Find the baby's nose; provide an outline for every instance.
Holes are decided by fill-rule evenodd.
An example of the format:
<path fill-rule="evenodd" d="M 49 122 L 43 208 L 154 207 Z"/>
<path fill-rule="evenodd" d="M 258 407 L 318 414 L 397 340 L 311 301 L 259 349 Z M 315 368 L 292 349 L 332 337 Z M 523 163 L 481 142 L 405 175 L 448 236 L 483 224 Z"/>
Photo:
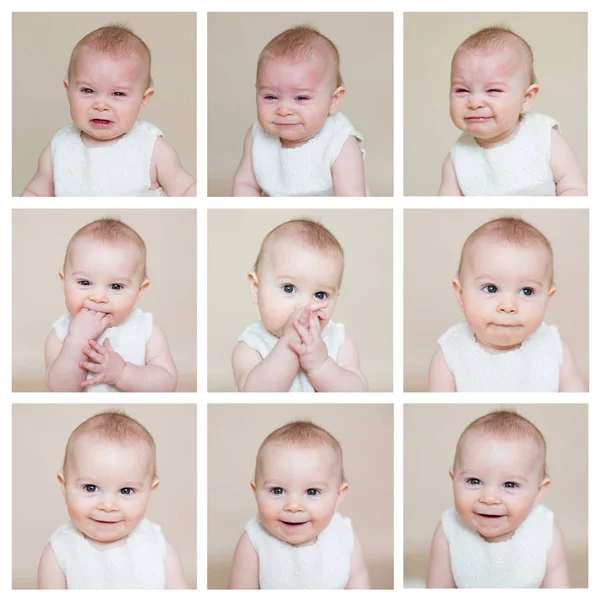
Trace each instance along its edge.
<path fill-rule="evenodd" d="M 518 311 L 517 306 L 513 299 L 509 297 L 500 298 L 497 308 L 498 312 L 510 314 L 517 313 Z"/>
<path fill-rule="evenodd" d="M 97 506 L 98 510 L 106 511 L 107 512 L 117 511 L 118 509 L 116 505 L 116 501 L 113 495 L 108 494 L 104 494 L 100 496 L 99 501 Z"/>
<path fill-rule="evenodd" d="M 469 108 L 478 108 L 484 105 L 481 97 L 479 95 L 475 94 L 471 94 L 468 98 L 468 104 L 467 104 Z"/>
<path fill-rule="evenodd" d="M 501 504 L 501 502 L 496 492 L 493 490 L 487 488 L 483 488 L 480 499 L 480 503 L 488 505 L 492 505 Z"/>
<path fill-rule="evenodd" d="M 98 303 L 106 303 L 107 301 L 105 294 L 100 291 L 93 291 L 88 297 L 91 302 Z"/>
<path fill-rule="evenodd" d="M 301 512 L 303 509 L 301 504 L 298 499 L 294 496 L 287 496 L 287 501 L 285 506 L 285 510 L 289 512 Z"/>
<path fill-rule="evenodd" d="M 94 100 L 93 107 L 94 109 L 104 111 L 104 110 L 108 110 L 108 106 L 104 96 L 100 95 L 97 95 Z"/>
<path fill-rule="evenodd" d="M 281 116 L 286 116 L 292 114 L 293 114 L 293 112 L 290 107 L 289 107 L 287 102 L 283 101 L 280 101 L 277 106 L 276 113 Z"/>

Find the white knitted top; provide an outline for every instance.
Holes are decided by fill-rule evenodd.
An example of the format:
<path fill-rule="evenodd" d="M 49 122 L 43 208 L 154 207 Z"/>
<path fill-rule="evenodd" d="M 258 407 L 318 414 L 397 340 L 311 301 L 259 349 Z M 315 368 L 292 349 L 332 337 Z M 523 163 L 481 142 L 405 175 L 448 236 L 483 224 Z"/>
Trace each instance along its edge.
<path fill-rule="evenodd" d="M 331 521 L 312 546 L 295 547 L 274 537 L 263 528 L 256 516 L 246 523 L 245 529 L 254 548 L 258 554 L 259 564 L 259 579 L 260 589 L 344 589 L 349 579 L 354 541 L 351 519 L 335 513 Z"/>
<path fill-rule="evenodd" d="M 487 149 L 481 147 L 473 136 L 464 132 L 452 146 L 450 156 L 462 194 L 468 196 L 556 196 L 556 186 L 550 166 L 551 148 L 551 134 L 554 127 L 560 130 L 559 124 L 553 119 L 540 113 L 526 113 L 520 122 L 516 133 L 510 141 L 505 144 Z"/>
<path fill-rule="evenodd" d="M 136 121 L 132 129 L 112 144 L 99 147 L 87 147 L 82 143 L 80 130 L 72 124 L 58 131 L 51 141 L 50 150 L 54 181 L 55 196 L 110 196 L 114 197 L 133 196 L 165 196 L 161 187 L 150 191 L 150 174 L 151 160 L 156 139 L 164 134 L 157 127 L 147 121 Z"/>
<path fill-rule="evenodd" d="M 363 138 L 354 128 L 349 120 L 341 113 L 337 112 L 328 117 L 321 131 L 302 146 L 291 148 L 283 148 L 279 138 L 266 133 L 257 121 L 252 126 L 252 157 L 254 174 L 258 183 L 265 194 L 269 196 L 333 196 L 334 192 L 331 168 L 347 139 L 352 135 L 362 142 Z M 361 147 L 364 159 L 365 152 Z"/>
<path fill-rule="evenodd" d="M 562 343 L 557 327 L 542 323 L 538 329 L 515 350 L 494 354 L 487 352 L 476 340 L 467 323 L 463 322 L 450 327 L 438 340 L 447 366 L 454 377 L 457 392 L 558 392 L 560 371 L 562 363 Z"/>
<path fill-rule="evenodd" d="M 166 543 L 160 527 L 144 519 L 126 539 L 124 545 L 102 550 L 88 541 L 80 531 L 70 522 L 59 527 L 49 539 L 58 563 L 65 575 L 68 589 L 164 589 L 166 584 L 165 564 L 166 550 Z"/>
<path fill-rule="evenodd" d="M 545 576 L 547 557 L 552 545 L 554 520 L 553 513 L 543 505 L 537 505 L 508 541 L 492 543 L 487 542 L 476 532 L 465 525 L 453 507 L 442 514 L 441 524 L 449 546 L 451 566 L 455 584 L 459 588 L 539 588 Z"/>
<path fill-rule="evenodd" d="M 152 313 L 143 312 L 139 309 L 134 309 L 129 317 L 120 325 L 106 329 L 97 340 L 100 345 L 108 337 L 114 351 L 118 353 L 125 361 L 138 366 L 145 366 L 146 352 L 146 346 L 152 334 L 153 322 Z M 66 337 L 71 319 L 70 315 L 63 315 L 52 326 L 58 338 L 62 343 Z M 84 389 L 88 392 L 120 392 L 116 387 L 105 384 L 98 384 Z M 95 374 L 88 372 L 86 379 L 91 379 Z"/>
<path fill-rule="evenodd" d="M 267 357 L 275 346 L 279 339 L 268 331 L 261 320 L 249 325 L 240 336 L 237 340 L 244 342 L 251 348 L 259 353 L 264 360 Z M 321 336 L 325 343 L 330 357 L 337 362 L 339 351 L 344 343 L 345 339 L 345 328 L 343 324 L 329 321 L 325 327 L 321 331 Z M 315 391 L 304 371 L 300 370 L 293 381 L 289 392 L 313 392 Z"/>

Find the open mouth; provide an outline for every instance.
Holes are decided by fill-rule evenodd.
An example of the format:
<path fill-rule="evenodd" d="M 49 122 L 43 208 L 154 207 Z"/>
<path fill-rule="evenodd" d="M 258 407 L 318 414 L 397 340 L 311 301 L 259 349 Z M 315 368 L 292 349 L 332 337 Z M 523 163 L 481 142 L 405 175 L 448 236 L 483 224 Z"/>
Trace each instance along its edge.
<path fill-rule="evenodd" d="M 95 127 L 100 128 L 104 128 L 108 127 L 112 125 L 112 121 L 103 119 L 93 119 L 89 122 Z"/>

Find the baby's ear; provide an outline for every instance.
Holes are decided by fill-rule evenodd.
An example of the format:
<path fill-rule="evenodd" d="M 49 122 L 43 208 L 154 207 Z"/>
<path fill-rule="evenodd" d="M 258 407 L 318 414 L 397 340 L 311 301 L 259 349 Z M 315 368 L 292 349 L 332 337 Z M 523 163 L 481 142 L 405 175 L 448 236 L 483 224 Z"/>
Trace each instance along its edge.
<path fill-rule="evenodd" d="M 454 472 L 452 468 L 449 470 L 449 474 L 452 480 L 454 480 Z"/>
<path fill-rule="evenodd" d="M 63 271 L 59 271 L 59 278 L 61 281 L 62 286 L 64 287 L 64 282 L 65 284 L 64 277 L 64 273 Z"/>
<path fill-rule="evenodd" d="M 552 285 L 548 293 L 548 301 L 550 301 L 552 299 L 556 292 L 556 288 Z"/>
<path fill-rule="evenodd" d="M 338 492 L 338 498 L 337 498 L 335 510 L 337 510 L 339 506 L 342 502 L 344 499 L 349 487 L 348 483 L 344 482 L 340 488 Z"/>
<path fill-rule="evenodd" d="M 547 477 L 545 478 L 544 478 L 540 484 L 535 500 L 535 506 L 540 501 L 543 495 L 547 489 L 551 482 L 551 480 Z"/>
<path fill-rule="evenodd" d="M 332 96 L 331 102 L 330 104 L 329 115 L 333 115 L 337 110 L 344 96 L 346 91 L 344 87 L 338 87 L 334 92 Z"/>
<path fill-rule="evenodd" d="M 148 102 L 153 95 L 154 93 L 154 89 L 150 87 L 144 92 L 142 99 L 142 105 L 140 106 L 144 107 Z"/>
<path fill-rule="evenodd" d="M 61 487 L 61 492 L 62 490 L 63 497 L 66 497 L 65 486 L 65 479 L 63 473 L 58 473 L 57 476 L 57 478 Z"/>
<path fill-rule="evenodd" d="M 460 282 L 457 278 L 451 282 L 453 283 L 452 284 L 453 288 L 457 295 L 458 300 L 461 310 L 464 310 L 464 306 L 462 292 L 462 287 Z"/>
<path fill-rule="evenodd" d="M 160 481 L 158 477 L 155 477 L 151 485 L 150 490 L 153 493 L 160 484 Z"/>
<path fill-rule="evenodd" d="M 248 282 L 249 284 L 251 297 L 254 304 L 257 304 L 258 298 L 258 279 L 256 274 L 253 270 L 253 272 L 248 273 Z"/>
<path fill-rule="evenodd" d="M 138 295 L 138 299 L 141 297 L 146 290 L 150 284 L 150 281 L 147 279 L 143 281 L 139 288 Z"/>
<path fill-rule="evenodd" d="M 250 483 L 251 489 L 252 487 L 253 492 L 256 492 L 256 486 L 255 481 L 251 481 Z"/>
<path fill-rule="evenodd" d="M 69 87 L 69 84 L 68 79 L 65 78 L 63 81 L 63 85 L 65 89 L 65 90 L 68 94 Z"/>
<path fill-rule="evenodd" d="M 527 89 L 524 95 L 523 104 L 521 112 L 524 113 L 528 112 L 531 106 L 539 91 L 539 86 L 536 84 L 531 84 Z"/>

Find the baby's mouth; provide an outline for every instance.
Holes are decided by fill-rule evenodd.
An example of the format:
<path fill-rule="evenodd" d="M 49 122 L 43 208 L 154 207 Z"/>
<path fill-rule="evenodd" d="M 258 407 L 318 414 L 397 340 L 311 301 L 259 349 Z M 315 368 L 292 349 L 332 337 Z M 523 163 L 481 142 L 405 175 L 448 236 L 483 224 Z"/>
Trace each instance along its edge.
<path fill-rule="evenodd" d="M 112 121 L 104 119 L 100 119 L 96 118 L 90 120 L 93 126 L 98 127 L 107 127 L 111 125 Z"/>
<path fill-rule="evenodd" d="M 294 522 L 280 521 L 285 525 L 291 527 L 298 527 L 308 523 L 308 521 L 304 522 Z"/>

